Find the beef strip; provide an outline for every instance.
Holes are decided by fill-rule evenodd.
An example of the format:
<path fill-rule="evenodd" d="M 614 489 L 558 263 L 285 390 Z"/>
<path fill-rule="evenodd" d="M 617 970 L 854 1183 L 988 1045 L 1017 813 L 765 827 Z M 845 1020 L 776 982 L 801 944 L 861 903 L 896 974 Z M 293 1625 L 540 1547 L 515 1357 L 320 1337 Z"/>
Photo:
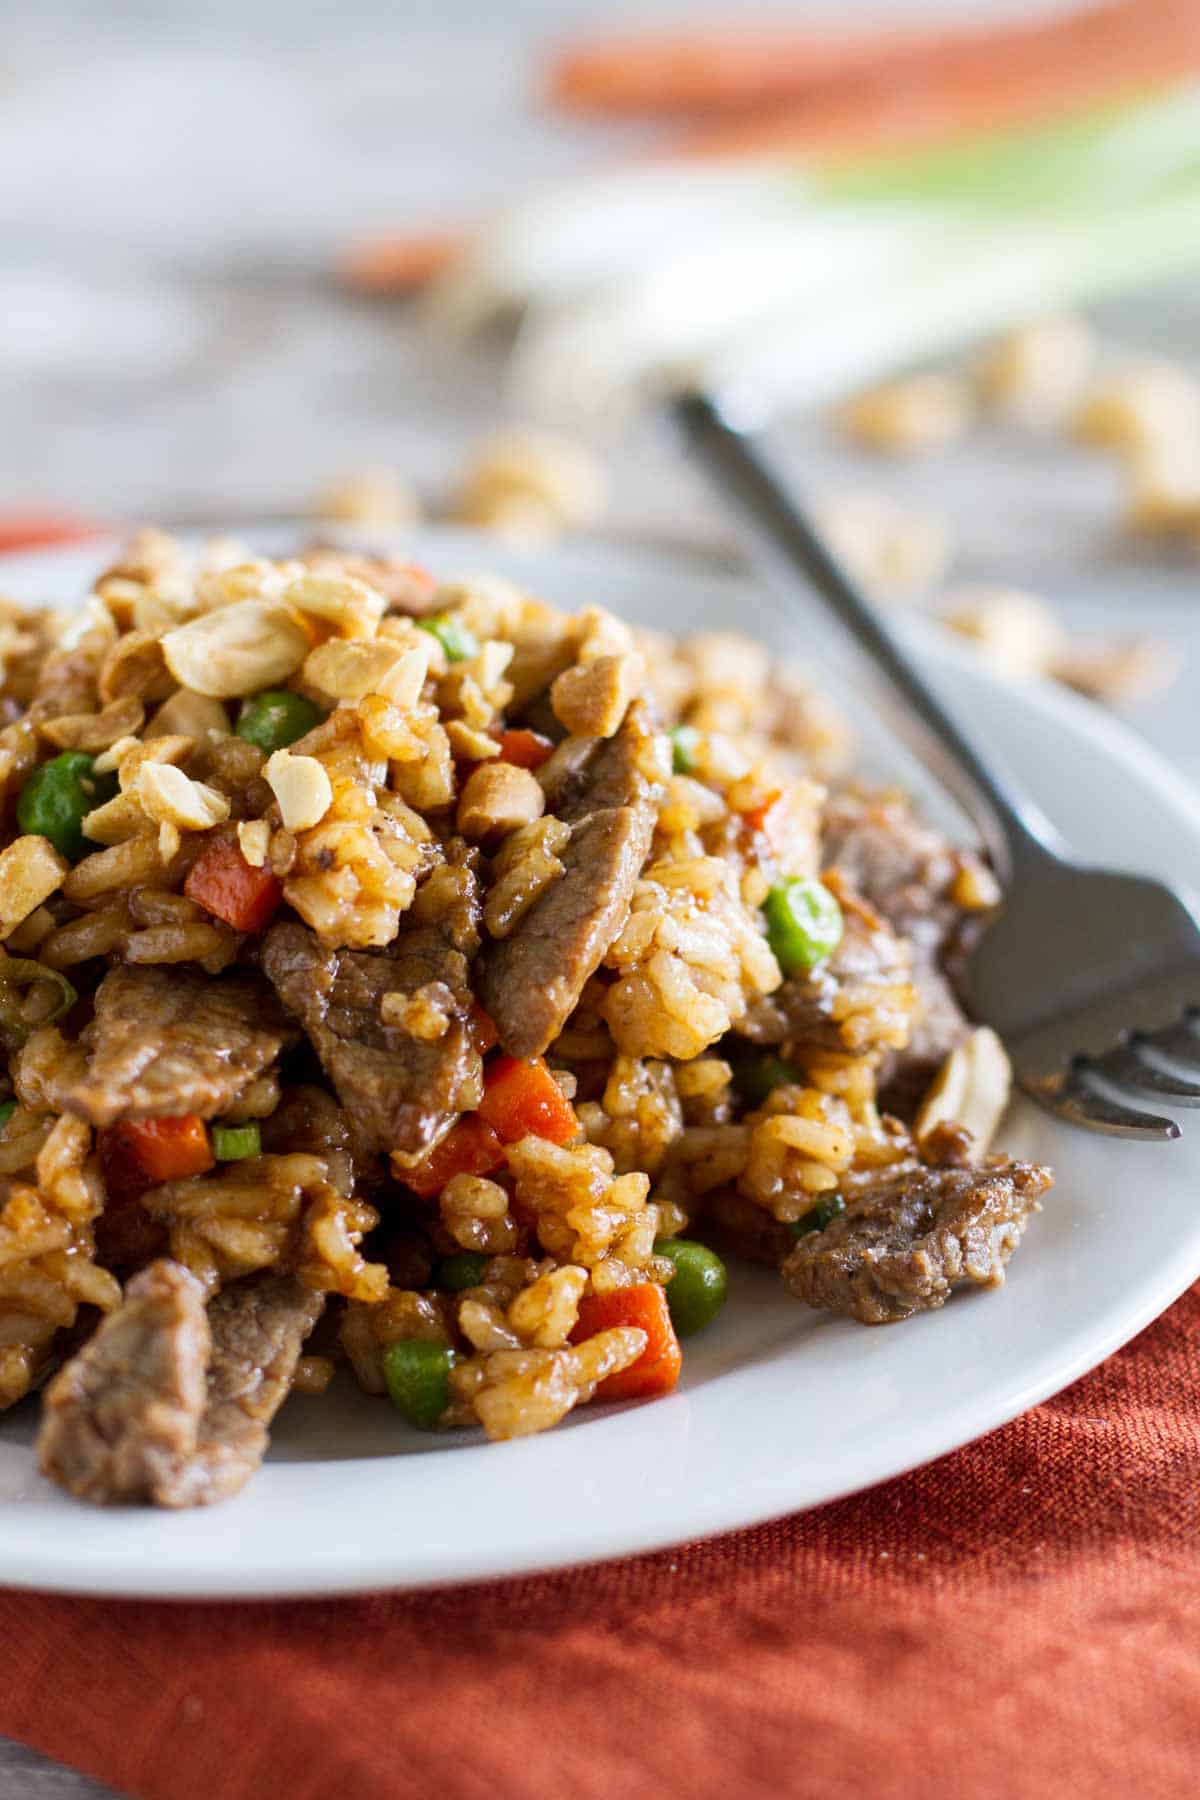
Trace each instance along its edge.
<path fill-rule="evenodd" d="M 512 936 L 490 947 L 481 959 L 479 981 L 482 1002 L 495 1023 L 504 1048 L 518 1058 L 540 1055 L 562 1030 L 583 989 L 627 920 L 635 885 L 651 845 L 655 809 L 630 807 L 597 811 L 578 823 L 561 855 L 565 872 L 531 909 Z"/>
<path fill-rule="evenodd" d="M 880 914 L 843 886 L 838 890 L 844 924 L 843 936 L 831 957 L 811 971 L 788 977 L 778 989 L 754 1002 L 736 1028 L 738 1034 L 764 1046 L 796 1042 L 842 1049 L 847 1047 L 835 1017 L 837 1000 L 847 986 L 858 988 L 887 987 L 912 980 L 911 953 Z"/>
<path fill-rule="evenodd" d="M 1051 1186 L 1052 1174 L 1041 1166 L 997 1158 L 977 1169 L 948 1166 L 911 1170 L 859 1193 L 824 1231 L 800 1238 L 783 1264 L 783 1276 L 792 1292 L 813 1307 L 846 1314 L 870 1325 L 899 1321 L 921 1310 L 940 1308 L 956 1285 L 967 1281 L 983 1286 L 1001 1285 L 1007 1261 L 1019 1243 L 1029 1215 L 1039 1209 L 1039 1196 Z"/>
<path fill-rule="evenodd" d="M 268 1444 L 268 1426 L 286 1395 L 304 1341 L 323 1309 L 323 1299 L 288 1276 L 267 1275 L 230 1287 L 206 1309 L 200 1283 L 180 1265 L 164 1260 L 153 1263 L 130 1281 L 122 1303 L 47 1388 L 37 1447 L 41 1472 L 80 1498 L 106 1502 L 150 1502 L 173 1507 L 208 1503 L 235 1493 L 260 1465 Z"/>
<path fill-rule="evenodd" d="M 419 1153 L 434 1141 L 455 1114 L 479 1104 L 483 1063 L 469 1027 L 472 1002 L 467 958 L 438 927 L 410 926 L 382 950 L 338 950 L 322 945 L 307 925 L 283 921 L 269 930 L 261 952 L 262 967 L 286 1008 L 302 1022 L 325 1071 L 365 1145 L 371 1150 Z M 444 984 L 450 1017 L 443 1036 L 428 1041 L 382 1021 L 380 1007 L 384 993 L 410 994 L 434 982 Z"/>
<path fill-rule="evenodd" d="M 512 935 L 487 947 L 478 964 L 478 991 L 507 1051 L 522 1058 L 541 1054 L 561 1031 L 586 984 L 626 922 L 638 877 L 649 853 L 657 816 L 657 789 L 652 776 L 652 729 L 644 709 L 635 703 L 614 739 L 598 741 L 583 757 L 561 762 L 551 779 L 547 802 L 572 828 L 572 836 L 560 855 L 565 871 L 532 906 Z"/>
<path fill-rule="evenodd" d="M 236 1494 L 262 1463 L 269 1443 L 269 1427 L 287 1395 L 304 1344 L 324 1310 L 324 1297 L 305 1287 L 292 1276 L 271 1274 L 224 1289 L 207 1307 L 212 1346 L 205 1403 L 197 1428 L 195 1456 L 174 1470 L 171 1478 L 153 1496 L 160 1504 L 178 1507 L 210 1503 Z"/>
<path fill-rule="evenodd" d="M 51 1109 L 73 1113 L 100 1128 L 122 1119 L 198 1114 L 206 1118 L 220 1114 L 243 1088 L 277 1058 L 287 1032 L 286 1022 L 270 990 L 254 975 L 241 973 L 212 976 L 181 967 L 118 966 L 108 971 L 96 992 L 94 1017 L 49 1076 L 39 1076 L 40 1097 Z"/>
<path fill-rule="evenodd" d="M 850 787 L 832 796 L 824 809 L 822 841 L 826 866 L 834 867 L 913 945 L 938 951 L 960 918 L 960 910 L 948 896 L 962 858 L 943 836 L 917 817 L 906 798 L 892 793 L 866 794 Z"/>
<path fill-rule="evenodd" d="M 78 1497 L 114 1501 L 152 1499 L 182 1461 L 194 1453 L 197 1425 L 204 1406 L 210 1339 L 201 1286 L 191 1274 L 175 1263 L 159 1260 L 129 1281 L 122 1305 L 105 1320 L 82 1350 L 56 1374 L 45 1395 L 37 1448 L 42 1472 Z"/>
<path fill-rule="evenodd" d="M 966 1038 L 970 1028 L 945 969 L 960 950 L 964 924 L 970 917 L 954 901 L 950 893 L 963 856 L 936 831 L 916 816 L 905 798 L 894 795 L 866 795 L 849 788 L 829 800 L 823 821 L 825 857 L 913 947 L 912 978 L 919 1000 L 908 1047 L 887 1058 L 878 1075 L 882 1098 L 889 1109 L 909 1118 L 944 1058 Z"/>
<path fill-rule="evenodd" d="M 547 809 L 570 824 L 600 810 L 640 805 L 656 794 L 658 772 L 652 720 L 644 702 L 633 702 L 618 732 L 610 739 L 566 739 L 539 775 L 546 794 Z"/>

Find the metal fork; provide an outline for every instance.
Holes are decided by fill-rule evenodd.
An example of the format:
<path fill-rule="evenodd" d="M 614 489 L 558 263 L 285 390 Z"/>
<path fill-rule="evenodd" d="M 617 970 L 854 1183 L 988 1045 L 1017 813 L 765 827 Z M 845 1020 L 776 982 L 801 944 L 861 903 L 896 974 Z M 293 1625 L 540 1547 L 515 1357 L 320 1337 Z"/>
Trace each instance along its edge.
<path fill-rule="evenodd" d="M 996 772 L 921 677 L 893 636 L 825 546 L 751 434 L 734 427 L 711 396 L 687 392 L 672 405 L 691 451 L 736 510 L 756 544 L 786 578 L 803 573 L 863 648 L 922 728 L 924 756 L 977 823 L 1005 889 L 1004 903 L 970 958 L 965 976 L 973 1012 L 1005 1038 L 1019 1085 L 1031 1098 L 1072 1124 L 1126 1137 L 1168 1139 L 1181 1135 L 1176 1120 L 1142 1104 L 1169 1107 L 1200 1105 L 1200 923 L 1183 897 L 1147 877 L 1079 866 L 1066 844 L 1031 801 Z"/>

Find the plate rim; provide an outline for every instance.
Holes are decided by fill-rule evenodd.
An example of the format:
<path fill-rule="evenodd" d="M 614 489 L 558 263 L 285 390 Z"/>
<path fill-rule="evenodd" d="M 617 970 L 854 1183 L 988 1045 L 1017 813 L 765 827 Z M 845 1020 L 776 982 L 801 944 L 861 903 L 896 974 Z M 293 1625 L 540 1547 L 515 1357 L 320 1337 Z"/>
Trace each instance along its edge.
<path fill-rule="evenodd" d="M 1167 1309 L 1200 1275 L 1200 1210 L 1194 1226 L 1137 1289 L 1133 1304 L 1077 1327 L 1068 1338 L 1043 1352 L 1033 1372 L 1001 1379 L 984 1404 L 973 1395 L 913 1423 L 903 1457 L 885 1437 L 857 1456 L 853 1477 L 826 1485 L 820 1496 L 796 1501 L 774 1491 L 744 1495 L 734 1488 L 699 1497 L 688 1511 L 685 1530 L 640 1527 L 632 1517 L 594 1528 L 586 1549 L 563 1544 L 545 1554 L 533 1550 L 509 1555 L 498 1568 L 496 1547 L 470 1545 L 441 1553 L 415 1569 L 410 1552 L 374 1547 L 365 1557 L 356 1546 L 333 1557 L 291 1563 L 286 1573 L 262 1564 L 245 1567 L 232 1553 L 226 1575 L 216 1578 L 203 1554 L 190 1561 L 185 1546 L 169 1568 L 139 1563 L 136 1543 L 111 1560 L 89 1561 L 31 1516 L 22 1532 L 22 1507 L 0 1505 L 18 1536 L 50 1541 L 12 1544 L 13 1530 L 0 1538 L 0 1584 L 23 1589 L 156 1600 L 295 1598 L 482 1582 L 589 1564 L 698 1541 L 849 1497 L 971 1444 L 1068 1386 L 1112 1355 Z M 900 632 L 934 669 L 963 669 L 997 691 L 1013 691 L 1053 726 L 1100 749 L 1156 788 L 1167 810 L 1179 815 L 1200 845 L 1200 792 L 1123 721 L 1045 681 L 1002 682 L 921 619 L 903 619 Z M 701 573 L 702 560 L 621 545 L 575 543 L 551 548 L 549 555 L 600 569 L 622 563 L 634 577 L 666 567 L 676 583 Z M 437 555 L 460 550 L 497 557 L 496 545 L 484 535 L 450 527 L 343 535 L 355 542 L 398 543 Z M 30 570 L 106 552 L 105 541 L 0 557 L 0 578 L 17 583 Z M 238 531 L 258 543 L 297 528 L 265 522 Z M 733 585 L 746 578 L 726 566 L 703 570 L 703 580 Z M 349 1457 L 329 1464 L 351 1478 L 364 1458 Z M 588 1430 L 614 1423 L 631 1408 L 588 1422 Z M 473 1446 L 465 1452 L 495 1456 L 498 1447 Z M 221 1510 L 236 1514 L 236 1500 Z M 536 1451 L 536 1438 L 520 1446 Z"/>

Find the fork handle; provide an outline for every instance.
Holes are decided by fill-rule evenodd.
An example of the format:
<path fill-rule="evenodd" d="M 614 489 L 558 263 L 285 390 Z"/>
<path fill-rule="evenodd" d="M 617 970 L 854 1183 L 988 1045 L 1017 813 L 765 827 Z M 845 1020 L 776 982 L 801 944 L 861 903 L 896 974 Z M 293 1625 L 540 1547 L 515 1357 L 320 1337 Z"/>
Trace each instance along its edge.
<path fill-rule="evenodd" d="M 750 536 L 785 585 L 799 574 L 805 576 L 901 698 L 906 722 L 915 715 L 920 728 L 922 758 L 961 801 L 982 835 L 1001 878 L 1007 880 L 1022 861 L 1066 855 L 1066 845 L 1038 808 L 992 768 L 914 666 L 876 611 L 832 555 L 770 463 L 759 441 L 729 423 L 716 399 L 702 392 L 690 391 L 673 398 L 672 409 L 690 450 L 744 523 Z"/>

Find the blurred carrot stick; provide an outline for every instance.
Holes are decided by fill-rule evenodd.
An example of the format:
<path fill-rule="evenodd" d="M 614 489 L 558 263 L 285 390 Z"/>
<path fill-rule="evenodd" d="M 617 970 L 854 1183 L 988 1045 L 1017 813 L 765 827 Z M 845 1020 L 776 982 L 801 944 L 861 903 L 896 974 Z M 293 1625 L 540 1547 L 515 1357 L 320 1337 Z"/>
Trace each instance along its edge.
<path fill-rule="evenodd" d="M 924 41 L 924 34 L 884 32 L 829 32 L 748 24 L 682 34 L 620 36 L 563 50 L 551 60 L 546 73 L 546 90 L 553 101 L 568 111 L 620 117 L 740 110 L 787 100 L 809 88 Z"/>
<path fill-rule="evenodd" d="M 954 80 L 996 69 L 1006 61 L 1070 64 L 1078 57 L 1090 58 L 1115 36 L 1123 42 L 1155 33 L 1155 15 L 1174 14 L 1196 20 L 1195 0 L 1108 0 L 1066 13 L 989 25 L 950 26 L 942 22 L 896 30 L 881 23 L 873 30 L 824 31 L 732 23 L 723 30 L 613 39 L 565 51 L 552 62 L 547 75 L 550 97 L 569 110 L 609 116 L 748 113 L 810 98 L 819 91 L 870 81 Z"/>
<path fill-rule="evenodd" d="M 1055 54 L 1046 54 L 1044 40 L 1011 38 L 1004 54 L 948 53 L 901 78 L 879 77 L 831 86 L 789 106 L 700 125 L 670 146 L 670 152 L 706 156 L 783 156 L 838 160 L 881 150 L 914 149 L 974 133 L 1048 123 L 1055 118 L 1105 103 L 1131 100 L 1178 84 L 1200 71 L 1200 7 L 1191 0 L 1136 0 L 1136 4 L 1105 8 L 1104 30 L 1061 34 Z"/>
<path fill-rule="evenodd" d="M 1200 0 L 1110 0 L 1083 11 L 1005 26 L 841 39 L 847 54 L 839 65 L 826 53 L 820 82 L 814 78 L 819 59 L 784 56 L 779 46 L 812 46 L 817 40 L 799 35 L 770 34 L 782 71 L 768 74 L 766 33 L 744 41 L 742 60 L 735 52 L 736 34 L 690 41 L 695 62 L 653 61 L 652 47 L 684 40 L 643 40 L 624 54 L 646 57 L 645 66 L 629 79 L 646 98 L 655 90 L 668 111 L 683 102 L 679 68 L 691 68 L 689 95 L 699 94 L 695 72 L 713 67 L 721 94 L 731 97 L 739 81 L 746 100 L 756 66 L 765 78 L 753 90 L 758 107 L 725 114 L 721 99 L 713 117 L 650 153 L 670 157 L 782 158 L 829 163 L 893 151 L 917 150 L 991 131 L 1036 126 L 1104 103 L 1131 100 L 1200 73 Z M 404 296 L 430 281 L 451 263 L 465 240 L 446 232 L 369 239 L 351 250 L 341 263 L 341 278 L 353 291 L 370 296 Z M 802 66 L 814 72 L 813 84 L 784 103 L 777 99 Z M 777 103 L 760 104 L 770 90 Z"/>
<path fill-rule="evenodd" d="M 467 234 L 459 235 L 447 232 L 392 234 L 364 240 L 350 248 L 340 260 L 338 271 L 340 280 L 353 291 L 366 296 L 400 296 L 415 292 L 444 271 L 459 252 Z"/>

